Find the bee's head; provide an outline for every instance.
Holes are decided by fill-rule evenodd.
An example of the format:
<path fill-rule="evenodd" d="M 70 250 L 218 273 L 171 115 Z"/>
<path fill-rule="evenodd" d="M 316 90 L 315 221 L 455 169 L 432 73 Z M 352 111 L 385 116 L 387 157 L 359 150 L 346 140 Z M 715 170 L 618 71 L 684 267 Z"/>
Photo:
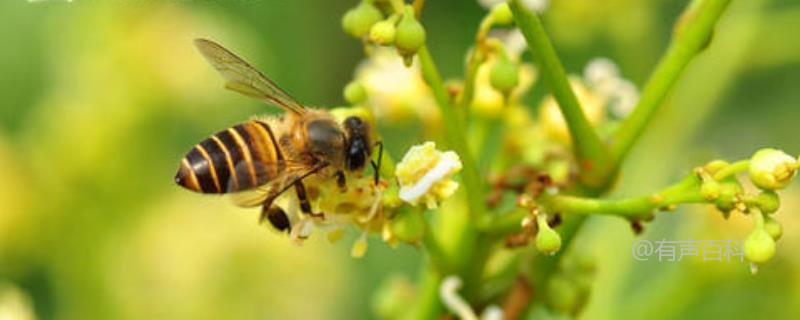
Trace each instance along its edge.
<path fill-rule="evenodd" d="M 345 153 L 345 165 L 348 170 L 353 171 L 363 169 L 371 154 L 370 131 L 368 123 L 356 116 L 350 116 L 344 120 L 343 125 L 347 139 Z"/>

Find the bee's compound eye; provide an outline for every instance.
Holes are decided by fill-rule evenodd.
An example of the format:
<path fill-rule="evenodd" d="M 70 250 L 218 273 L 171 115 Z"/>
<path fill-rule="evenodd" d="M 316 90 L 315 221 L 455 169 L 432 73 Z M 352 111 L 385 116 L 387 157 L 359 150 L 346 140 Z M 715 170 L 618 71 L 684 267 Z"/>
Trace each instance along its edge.
<path fill-rule="evenodd" d="M 364 123 L 361 119 L 361 118 L 355 116 L 351 116 L 347 118 L 346 118 L 344 122 L 345 127 L 350 131 L 356 130 L 360 130 L 364 125 Z"/>
<path fill-rule="evenodd" d="M 347 152 L 347 163 L 348 169 L 352 171 L 357 170 L 363 168 L 366 163 L 367 159 L 367 145 L 365 144 L 363 139 L 353 139 L 350 141 L 350 145 Z"/>
<path fill-rule="evenodd" d="M 367 124 L 360 118 L 355 116 L 347 117 L 343 124 L 349 138 L 347 153 L 347 168 L 352 171 L 363 168 L 366 163 L 370 153 L 370 150 Z"/>

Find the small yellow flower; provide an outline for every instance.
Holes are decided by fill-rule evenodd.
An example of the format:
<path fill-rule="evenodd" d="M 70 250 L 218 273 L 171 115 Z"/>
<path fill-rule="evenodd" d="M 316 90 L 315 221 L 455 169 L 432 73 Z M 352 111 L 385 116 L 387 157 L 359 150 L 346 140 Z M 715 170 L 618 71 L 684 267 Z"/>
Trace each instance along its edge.
<path fill-rule="evenodd" d="M 599 94 L 605 97 L 608 101 L 610 111 L 616 118 L 623 118 L 632 112 L 639 100 L 639 93 L 634 83 L 629 80 L 622 77 L 619 68 L 614 62 L 607 58 L 599 57 L 591 60 L 586 66 L 584 70 L 584 80 L 589 87 Z"/>
<path fill-rule="evenodd" d="M 436 106 L 435 101 L 422 76 L 417 62 L 410 67 L 405 66 L 402 58 L 395 51 L 387 47 L 371 47 L 372 52 L 369 57 L 358 66 L 355 76 L 356 80 L 363 84 L 367 97 L 366 103 L 373 111 L 376 117 L 389 122 L 401 122 L 405 120 L 412 120 L 416 117 L 420 119 L 427 125 L 433 125 L 439 122 L 440 117 L 439 110 Z"/>
<path fill-rule="evenodd" d="M 793 157 L 780 150 L 769 148 L 765 148 L 756 152 L 751 158 L 748 172 L 751 180 L 756 186 L 764 190 L 776 190 L 785 188 L 794 178 L 797 172 L 798 165 L 797 160 Z"/>
<path fill-rule="evenodd" d="M 21 290 L 12 284 L 6 283 L 0 283 L 0 319 L 7 319 L 30 320 L 37 319 L 31 304 L 30 297 Z"/>
<path fill-rule="evenodd" d="M 491 65 L 492 67 L 494 59 L 493 57 L 486 63 L 481 64 L 477 71 L 473 96 L 471 107 L 476 113 L 478 115 L 482 117 L 494 117 L 500 113 L 504 104 L 504 98 L 501 92 L 496 91 L 489 83 Z"/>
<path fill-rule="evenodd" d="M 436 149 L 434 142 L 427 142 L 421 145 L 413 146 L 397 165 L 395 172 L 401 187 L 399 197 L 404 201 L 416 206 L 421 201 L 425 203 L 428 208 L 437 208 L 437 202 L 451 196 L 458 187 L 458 183 L 449 178 L 462 169 L 462 164 L 457 154 L 452 151 L 443 152 Z"/>
<path fill-rule="evenodd" d="M 606 119 L 606 104 L 607 100 L 605 96 L 594 91 L 588 88 L 580 78 L 576 77 L 570 77 L 570 83 L 580 104 L 584 113 L 592 125 L 596 126 L 601 123 Z M 564 143 L 570 143 L 571 141 L 566 122 L 563 117 L 556 101 L 552 95 L 544 99 L 540 108 L 540 119 L 546 133 L 555 140 Z"/>

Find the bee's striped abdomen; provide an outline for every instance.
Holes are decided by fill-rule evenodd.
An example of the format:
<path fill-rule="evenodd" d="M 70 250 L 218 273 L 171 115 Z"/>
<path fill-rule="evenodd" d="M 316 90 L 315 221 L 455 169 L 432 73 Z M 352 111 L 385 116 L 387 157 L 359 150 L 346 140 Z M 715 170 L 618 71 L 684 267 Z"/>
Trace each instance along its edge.
<path fill-rule="evenodd" d="M 283 155 L 275 136 L 268 124 L 257 120 L 253 120 L 216 133 L 192 148 L 182 161 L 176 177 L 176 182 L 180 185 L 197 192 L 208 193 L 224 193 L 240 191 L 254 188 L 263 185 L 277 176 L 284 169 Z"/>

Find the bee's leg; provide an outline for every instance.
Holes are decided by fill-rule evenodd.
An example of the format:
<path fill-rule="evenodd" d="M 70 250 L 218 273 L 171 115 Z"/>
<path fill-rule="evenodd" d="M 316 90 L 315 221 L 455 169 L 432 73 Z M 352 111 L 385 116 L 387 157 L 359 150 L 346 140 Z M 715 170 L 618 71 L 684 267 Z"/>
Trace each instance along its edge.
<path fill-rule="evenodd" d="M 295 189 L 299 202 L 302 213 L 315 217 L 324 218 L 324 213 L 313 213 L 305 188 L 301 180 L 297 180 L 294 184 Z"/>
<path fill-rule="evenodd" d="M 340 170 L 336 172 L 337 185 L 342 193 L 343 193 L 347 191 L 346 182 L 346 178 L 343 171 Z"/>
<path fill-rule="evenodd" d="M 378 159 L 377 164 L 374 160 L 370 160 L 370 163 L 373 168 L 374 172 L 374 183 L 376 186 L 379 182 L 380 174 L 380 169 L 382 162 L 383 152 L 383 148 L 384 146 L 382 141 L 379 141 L 374 144 L 379 147 L 378 148 Z"/>
<path fill-rule="evenodd" d="M 291 230 L 291 223 L 288 217 L 284 211 L 279 207 L 270 204 L 264 203 L 266 204 L 262 207 L 262 211 L 259 220 L 260 224 L 265 221 L 269 221 L 270 223 L 276 230 L 289 233 Z"/>

